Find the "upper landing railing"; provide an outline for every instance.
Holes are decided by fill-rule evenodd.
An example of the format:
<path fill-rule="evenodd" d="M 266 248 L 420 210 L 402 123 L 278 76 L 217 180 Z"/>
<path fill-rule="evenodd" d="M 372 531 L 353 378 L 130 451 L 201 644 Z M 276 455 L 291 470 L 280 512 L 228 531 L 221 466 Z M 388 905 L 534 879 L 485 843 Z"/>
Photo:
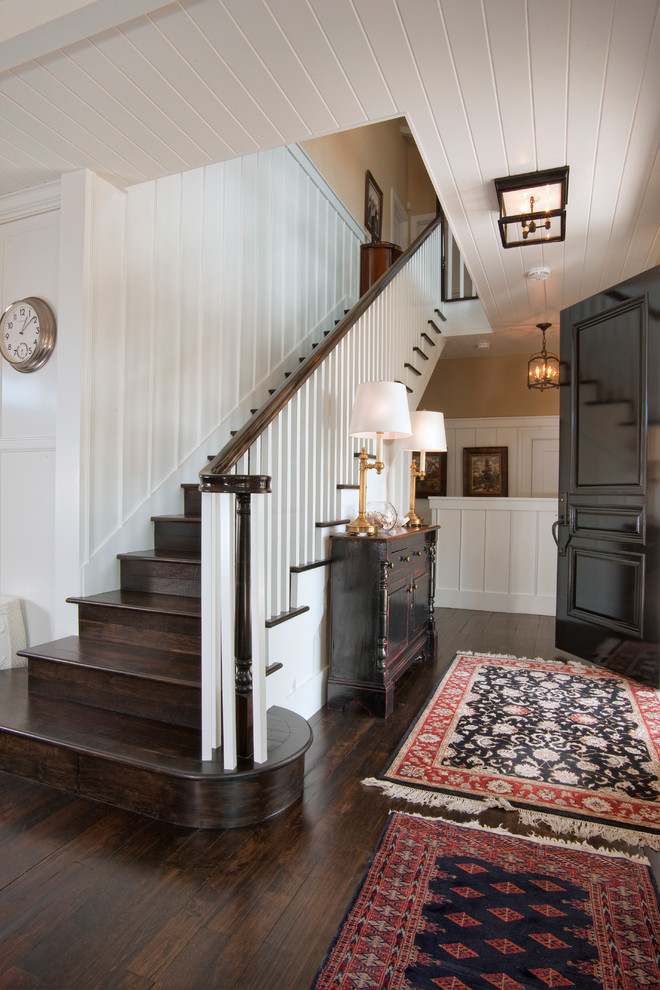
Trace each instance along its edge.
<path fill-rule="evenodd" d="M 226 769 L 234 769 L 240 756 L 263 763 L 267 758 L 265 684 L 267 664 L 265 620 L 285 616 L 291 609 L 289 598 L 291 568 L 306 566 L 325 557 L 321 525 L 341 518 L 341 493 L 337 486 L 355 481 L 355 441 L 348 436 L 348 424 L 357 383 L 367 380 L 405 380 L 418 402 L 423 378 L 410 362 L 423 337 L 440 332 L 428 327 L 440 299 L 441 264 L 441 221 L 439 217 L 358 301 L 345 318 L 331 331 L 200 473 L 202 497 L 202 757 L 207 760 L 221 745 Z M 407 492 L 407 472 L 402 473 L 402 491 Z"/>

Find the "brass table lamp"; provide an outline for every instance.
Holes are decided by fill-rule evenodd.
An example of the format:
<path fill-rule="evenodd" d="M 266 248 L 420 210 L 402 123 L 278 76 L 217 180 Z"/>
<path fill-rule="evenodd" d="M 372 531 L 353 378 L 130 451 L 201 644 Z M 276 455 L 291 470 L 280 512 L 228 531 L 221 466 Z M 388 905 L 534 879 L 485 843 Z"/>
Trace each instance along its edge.
<path fill-rule="evenodd" d="M 426 451 L 441 452 L 447 451 L 446 434 L 443 413 L 426 410 L 410 412 L 412 434 L 401 446 L 402 450 L 420 451 L 420 463 L 418 469 L 414 455 L 411 461 L 410 474 L 410 506 L 406 525 L 411 528 L 419 528 L 424 524 L 415 507 L 416 491 L 416 478 L 424 478 L 426 471 Z"/>
<path fill-rule="evenodd" d="M 366 503 L 367 471 L 374 467 L 379 475 L 385 466 L 382 457 L 382 440 L 387 439 L 401 439 L 409 436 L 411 432 L 410 417 L 405 386 L 399 382 L 371 381 L 358 384 L 349 426 L 349 435 L 363 439 L 377 439 L 376 462 L 369 463 L 365 445 L 363 446 L 359 458 L 359 494 L 358 517 L 347 526 L 348 533 L 363 535 L 374 535 L 375 528 L 366 517 Z"/>

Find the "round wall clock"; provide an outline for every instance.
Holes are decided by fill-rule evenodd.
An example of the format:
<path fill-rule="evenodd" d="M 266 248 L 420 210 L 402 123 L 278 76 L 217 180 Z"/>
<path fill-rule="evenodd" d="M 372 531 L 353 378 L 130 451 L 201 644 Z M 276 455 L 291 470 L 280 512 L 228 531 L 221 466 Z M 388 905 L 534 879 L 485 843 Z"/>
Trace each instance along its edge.
<path fill-rule="evenodd" d="M 53 312 L 45 301 L 36 297 L 27 297 L 9 305 L 0 318 L 0 353 L 14 369 L 20 372 L 32 372 L 43 366 L 50 356 L 54 348 L 56 336 L 56 322 Z"/>

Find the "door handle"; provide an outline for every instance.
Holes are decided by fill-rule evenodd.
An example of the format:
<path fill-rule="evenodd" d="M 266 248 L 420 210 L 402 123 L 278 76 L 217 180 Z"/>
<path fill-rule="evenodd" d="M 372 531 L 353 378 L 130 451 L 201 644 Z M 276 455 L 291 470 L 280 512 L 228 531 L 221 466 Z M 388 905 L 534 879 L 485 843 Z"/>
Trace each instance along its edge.
<path fill-rule="evenodd" d="M 571 539 L 571 534 L 566 525 L 561 519 L 557 519 L 552 525 L 552 537 L 557 547 L 558 555 L 565 556 L 567 547 Z M 558 536 L 560 526 L 565 528 L 565 535 L 560 539 L 559 534 Z"/>
<path fill-rule="evenodd" d="M 552 536 L 555 543 L 559 549 L 559 543 L 557 535 L 558 528 L 560 524 L 560 520 L 558 519 L 553 522 L 552 527 Z"/>

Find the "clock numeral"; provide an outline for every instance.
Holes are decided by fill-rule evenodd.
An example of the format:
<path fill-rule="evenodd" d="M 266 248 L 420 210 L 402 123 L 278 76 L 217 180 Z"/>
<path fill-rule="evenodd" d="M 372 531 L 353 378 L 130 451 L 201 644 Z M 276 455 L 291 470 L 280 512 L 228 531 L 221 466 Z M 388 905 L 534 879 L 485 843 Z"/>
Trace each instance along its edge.
<path fill-rule="evenodd" d="M 13 321 L 9 322 L 7 324 L 8 331 L 9 330 L 13 329 L 14 323 L 13 325 Z"/>
<path fill-rule="evenodd" d="M 23 307 L 21 307 L 19 315 L 21 316 L 25 316 L 26 314 L 25 308 Z"/>

